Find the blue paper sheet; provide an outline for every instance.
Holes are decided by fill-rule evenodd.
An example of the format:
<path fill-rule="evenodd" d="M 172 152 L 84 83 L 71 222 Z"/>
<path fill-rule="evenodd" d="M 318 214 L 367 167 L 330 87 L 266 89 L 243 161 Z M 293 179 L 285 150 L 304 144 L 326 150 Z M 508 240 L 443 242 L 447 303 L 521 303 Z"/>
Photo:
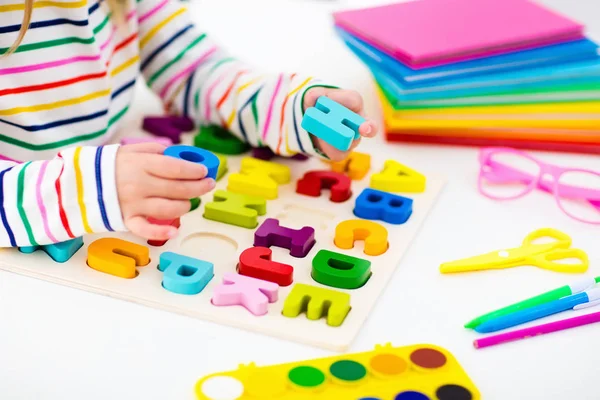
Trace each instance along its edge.
<path fill-rule="evenodd" d="M 593 41 L 586 39 L 529 50 L 442 66 L 418 70 L 414 70 L 380 50 L 355 37 L 340 27 L 336 27 L 337 33 L 351 50 L 362 60 L 370 66 L 374 66 L 383 71 L 391 78 L 398 80 L 404 87 L 418 87 L 450 83 L 455 80 L 515 71 L 529 71 L 533 68 L 556 66 L 567 63 L 599 59 L 599 46 Z"/>
<path fill-rule="evenodd" d="M 567 86 L 588 84 L 593 85 L 600 83 L 600 58 L 596 60 L 566 64 L 558 69 L 554 66 L 523 71 L 516 71 L 492 75 L 486 75 L 470 79 L 455 80 L 450 83 L 441 82 L 427 87 L 407 87 L 386 72 L 364 60 L 377 82 L 392 96 L 398 101 L 410 101 L 440 99 L 510 93 L 521 90 L 563 88 Z"/>

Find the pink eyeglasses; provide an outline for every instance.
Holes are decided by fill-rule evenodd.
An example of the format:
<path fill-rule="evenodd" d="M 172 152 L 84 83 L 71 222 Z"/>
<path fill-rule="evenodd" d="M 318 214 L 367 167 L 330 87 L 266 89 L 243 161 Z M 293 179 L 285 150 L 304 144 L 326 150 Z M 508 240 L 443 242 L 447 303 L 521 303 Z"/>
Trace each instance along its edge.
<path fill-rule="evenodd" d="M 500 200 L 510 200 L 519 198 L 526 195 L 536 188 L 553 194 L 560 209 L 571 218 L 588 224 L 600 224 L 600 172 L 585 169 L 565 168 L 542 162 L 526 153 L 521 151 L 509 148 L 485 148 L 481 150 L 479 158 L 480 166 L 478 185 L 480 193 L 491 199 Z"/>

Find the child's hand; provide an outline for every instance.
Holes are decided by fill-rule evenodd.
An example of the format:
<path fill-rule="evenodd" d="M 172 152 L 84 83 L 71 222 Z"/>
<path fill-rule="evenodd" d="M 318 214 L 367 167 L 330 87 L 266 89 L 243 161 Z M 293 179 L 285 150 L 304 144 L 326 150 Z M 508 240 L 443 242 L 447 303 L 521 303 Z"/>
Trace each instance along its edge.
<path fill-rule="evenodd" d="M 328 97 L 341 104 L 360 115 L 366 118 L 364 113 L 363 100 L 360 94 L 356 91 L 336 89 L 320 87 L 316 87 L 308 90 L 304 98 L 304 108 L 313 107 L 319 97 L 324 96 Z M 349 150 L 345 152 L 337 149 L 319 138 L 312 136 L 314 145 L 333 161 L 340 161 L 345 159 L 348 155 L 360 142 L 360 138 L 353 142 Z M 373 137 L 377 134 L 378 126 L 373 120 L 367 119 L 359 128 L 360 137 Z"/>
<path fill-rule="evenodd" d="M 190 211 L 191 206 L 190 199 L 204 195 L 215 187 L 215 182 L 212 178 L 203 179 L 207 173 L 207 169 L 202 165 L 162 155 L 165 146 L 153 143 L 144 143 L 120 147 L 116 159 L 116 182 L 119 200 L 125 226 L 134 234 L 149 240 L 166 240 L 172 238 L 177 232 L 176 227 L 156 225 L 148 222 L 148 217 L 160 220 L 170 220 L 178 218 Z"/>

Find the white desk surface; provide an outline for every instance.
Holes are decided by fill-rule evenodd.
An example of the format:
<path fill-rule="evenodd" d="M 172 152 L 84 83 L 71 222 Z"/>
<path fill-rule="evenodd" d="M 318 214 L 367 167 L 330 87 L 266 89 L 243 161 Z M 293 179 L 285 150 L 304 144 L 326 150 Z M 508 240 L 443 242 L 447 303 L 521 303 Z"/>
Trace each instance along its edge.
<path fill-rule="evenodd" d="M 456 355 L 487 400 L 556 399 L 594 400 L 600 398 L 597 388 L 600 324 L 483 350 L 474 350 L 471 344 L 476 335 L 462 328 L 462 324 L 481 313 L 571 282 L 575 277 L 529 268 L 442 277 L 437 268 L 443 262 L 500 248 L 517 246 L 528 232 L 547 225 L 571 234 L 574 245 L 587 251 L 591 259 L 590 275 L 600 275 L 600 228 L 571 221 L 558 210 L 552 197 L 538 192 L 518 201 L 498 203 L 483 198 L 476 191 L 477 149 L 395 144 L 388 144 L 381 138 L 365 144 L 361 149 L 388 158 L 394 158 L 423 171 L 446 173 L 450 182 L 351 350 L 368 351 L 377 343 L 391 342 L 398 346 L 428 341 L 446 347 Z M 238 363 L 254 361 L 261 364 L 285 362 L 333 354 L 321 350 L 232 329 L 0 271 L 0 398 L 9 400 L 192 399 L 195 380 L 208 373 L 236 368 Z M 375 93 L 366 70 L 332 33 L 331 10 L 380 3 L 385 1 L 281 0 L 231 0 L 207 1 L 191 0 L 198 23 L 238 55 L 266 68 L 306 71 L 363 92 L 371 115 L 379 116 Z M 591 33 L 600 33 L 600 3 L 595 0 L 543 0 L 547 4 L 586 23 Z M 600 156 L 537 153 L 545 161 L 600 170 Z"/>

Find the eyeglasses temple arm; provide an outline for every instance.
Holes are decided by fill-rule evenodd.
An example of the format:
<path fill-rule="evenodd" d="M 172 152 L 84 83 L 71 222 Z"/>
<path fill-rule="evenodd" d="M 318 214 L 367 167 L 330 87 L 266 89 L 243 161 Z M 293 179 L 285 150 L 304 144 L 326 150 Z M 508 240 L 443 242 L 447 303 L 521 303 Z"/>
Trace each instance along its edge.
<path fill-rule="evenodd" d="M 489 166 L 493 168 L 485 173 L 486 177 L 497 182 L 518 180 L 524 183 L 529 183 L 536 178 L 532 175 L 498 162 L 490 162 Z M 593 207 L 600 208 L 600 190 L 576 187 L 571 185 L 558 183 L 558 194 L 563 197 L 570 198 L 587 199 Z M 542 178 L 537 183 L 538 188 L 549 193 L 554 193 L 554 181 Z"/>

